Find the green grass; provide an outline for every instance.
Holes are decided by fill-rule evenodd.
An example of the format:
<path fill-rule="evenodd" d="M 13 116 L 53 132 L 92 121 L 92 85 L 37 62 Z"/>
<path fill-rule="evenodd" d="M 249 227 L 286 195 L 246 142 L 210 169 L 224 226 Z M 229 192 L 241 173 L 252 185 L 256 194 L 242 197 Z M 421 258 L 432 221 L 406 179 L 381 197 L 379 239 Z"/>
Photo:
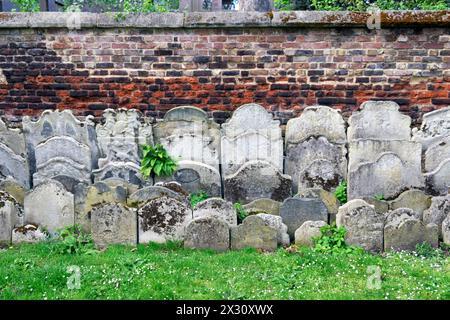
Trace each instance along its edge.
<path fill-rule="evenodd" d="M 393 253 L 383 256 L 367 254 L 337 255 L 320 254 L 310 249 L 303 249 L 296 253 L 290 253 L 283 249 L 273 253 L 260 253 L 254 250 L 232 251 L 224 253 L 216 253 L 206 250 L 189 250 L 181 248 L 176 244 L 139 246 L 135 248 L 123 246 L 112 246 L 107 251 L 91 254 L 59 254 L 55 243 L 40 243 L 40 244 L 16 246 L 0 251 L 0 299 L 450 299 L 450 258 L 442 255 L 428 258 L 419 257 L 413 253 Z M 382 280 L 381 289 L 367 289 L 367 266 L 381 266 Z M 81 271 L 81 288 L 71 290 L 67 288 L 67 266 L 78 265 Z"/>

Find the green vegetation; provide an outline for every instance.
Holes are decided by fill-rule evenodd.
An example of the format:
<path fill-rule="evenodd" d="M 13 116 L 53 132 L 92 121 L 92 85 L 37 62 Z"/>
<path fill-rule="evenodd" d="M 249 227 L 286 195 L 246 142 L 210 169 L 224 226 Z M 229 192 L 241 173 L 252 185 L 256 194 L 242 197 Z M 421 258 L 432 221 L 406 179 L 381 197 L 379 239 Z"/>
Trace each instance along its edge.
<path fill-rule="evenodd" d="M 157 176 L 171 176 L 176 169 L 176 164 L 161 144 L 158 144 L 154 146 L 148 145 L 143 145 L 142 148 L 141 171 L 142 175 L 146 178 L 150 177 L 153 174 Z"/>
<path fill-rule="evenodd" d="M 375 6 L 382 10 L 445 10 L 450 9 L 450 3 L 446 0 L 292 0 L 294 1 L 286 0 L 275 0 L 275 7 L 279 10 L 315 10 L 338 11 L 365 11 L 371 6 Z"/>
<path fill-rule="evenodd" d="M 384 201 L 385 199 L 383 194 L 379 194 L 377 195 L 376 195 L 373 197 L 375 200 Z"/>
<path fill-rule="evenodd" d="M 237 215 L 237 220 L 238 224 L 242 223 L 245 218 L 249 215 L 241 203 L 238 202 L 233 204 L 234 207 Z"/>
<path fill-rule="evenodd" d="M 346 203 L 347 203 L 347 182 L 342 180 L 336 189 L 334 194 L 340 203 L 342 205 Z"/>
<path fill-rule="evenodd" d="M 201 191 L 199 192 L 190 194 L 189 198 L 191 205 L 192 209 L 193 208 L 199 203 L 211 197 L 206 193 L 207 192 Z"/>
<path fill-rule="evenodd" d="M 40 10 L 39 0 L 12 0 L 13 5 L 14 4 L 18 7 L 20 12 L 39 12 Z"/>
<path fill-rule="evenodd" d="M 345 238 L 346 230 L 344 227 L 338 227 L 334 224 L 330 225 L 326 225 L 320 228 L 321 235 L 315 239 L 313 239 L 315 245 L 314 250 L 318 252 L 330 254 L 347 254 L 357 252 L 362 252 L 363 249 L 347 245 L 345 242 Z"/>
<path fill-rule="evenodd" d="M 79 253 L 87 254 L 94 253 L 95 251 L 94 243 L 93 243 L 91 235 L 84 233 L 79 225 L 74 225 L 60 230 L 58 233 L 57 240 L 60 240 L 55 243 L 55 247 L 60 254 L 81 254 Z"/>
<path fill-rule="evenodd" d="M 132 247 L 122 246 L 112 246 L 105 251 L 92 254 L 61 254 L 57 242 L 18 245 L 0 252 L 0 299 L 450 299 L 450 258 L 442 255 L 426 258 L 413 253 L 389 253 L 384 256 L 374 255 L 368 253 L 324 254 L 313 249 L 301 248 L 295 253 L 281 248 L 276 253 L 264 254 L 251 249 L 221 253 L 203 250 L 186 250 L 176 243 Z M 381 267 L 381 289 L 371 289 L 367 286 L 370 266 Z M 69 289 L 67 285 L 73 273 L 78 267 L 80 272 L 80 289 Z"/>

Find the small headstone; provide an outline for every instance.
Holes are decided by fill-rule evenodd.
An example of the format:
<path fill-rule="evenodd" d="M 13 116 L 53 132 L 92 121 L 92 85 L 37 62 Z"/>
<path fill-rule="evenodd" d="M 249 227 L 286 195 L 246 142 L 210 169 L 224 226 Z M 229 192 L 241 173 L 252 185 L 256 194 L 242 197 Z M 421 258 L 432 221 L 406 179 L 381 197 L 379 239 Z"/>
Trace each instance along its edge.
<path fill-rule="evenodd" d="M 104 247 L 110 244 L 128 244 L 135 245 L 137 242 L 137 220 L 136 213 L 132 210 L 119 203 L 104 203 L 93 207 L 90 212 L 92 229 L 92 237 L 97 247 Z"/>
<path fill-rule="evenodd" d="M 187 197 L 183 195 L 168 188 L 162 186 L 158 186 L 150 186 L 140 189 L 133 193 L 128 197 L 127 202 L 128 206 L 135 207 L 148 201 L 164 196 L 173 198 L 181 202 L 187 202 Z"/>
<path fill-rule="evenodd" d="M 423 146 L 423 149 L 426 150 L 432 145 L 438 142 L 443 141 L 446 137 L 450 136 L 450 107 L 447 107 L 424 114 L 421 125 L 420 130 L 413 129 L 413 136 L 412 140 L 420 142 Z"/>
<path fill-rule="evenodd" d="M 384 214 L 376 212 L 375 208 L 364 201 L 360 199 L 355 199 L 348 202 L 344 205 L 340 207 L 336 219 L 336 224 L 338 227 L 343 226 L 347 229 L 346 238 L 346 242 L 347 244 L 361 247 L 368 251 L 377 252 L 381 252 L 383 249 L 383 237 L 384 221 L 385 219 Z"/>
<path fill-rule="evenodd" d="M 310 247 L 314 245 L 313 239 L 319 237 L 321 234 L 320 228 L 321 228 L 327 225 L 327 223 L 323 221 L 305 221 L 295 232 L 295 244 L 301 246 L 306 246 Z"/>
<path fill-rule="evenodd" d="M 74 198 L 73 194 L 67 191 L 62 184 L 56 181 L 48 180 L 35 187 L 35 188 L 27 193 L 24 200 L 24 218 L 26 223 L 41 226 L 47 228 L 50 232 L 54 232 L 60 229 L 74 224 Z"/>
<path fill-rule="evenodd" d="M 282 201 L 290 196 L 292 183 L 291 177 L 283 174 L 269 163 L 262 161 L 250 161 L 243 165 L 234 175 L 225 176 L 224 181 L 224 189 L 225 199 L 226 199 L 232 202 L 238 202 L 246 204 L 259 198 L 269 198 L 276 201 Z"/>
<path fill-rule="evenodd" d="M 389 206 L 389 202 L 384 200 L 378 199 L 375 197 L 363 197 L 362 199 L 370 205 L 374 206 L 376 211 L 379 213 L 386 213 L 390 210 Z"/>
<path fill-rule="evenodd" d="M 423 221 L 425 225 L 432 223 L 437 225 L 439 230 L 439 237 L 442 238 L 442 224 L 445 218 L 450 215 L 450 195 L 445 196 L 441 196 L 431 198 L 431 207 L 423 212 Z"/>
<path fill-rule="evenodd" d="M 206 249 L 210 249 L 218 251 L 225 251 L 229 249 L 230 245 L 230 227 L 226 222 L 211 216 L 207 217 L 197 218 L 191 221 L 186 227 L 184 238 L 184 248 Z"/>
<path fill-rule="evenodd" d="M 154 242 L 163 243 L 170 240 L 174 241 L 183 239 L 184 229 L 188 223 L 192 220 L 192 212 L 190 206 L 185 202 L 181 202 L 173 198 L 166 196 L 162 196 L 148 201 L 142 206 L 138 207 L 139 231 L 139 243 L 143 243 Z"/>
<path fill-rule="evenodd" d="M 280 215 L 283 221 L 288 227 L 288 233 L 292 241 L 295 239 L 295 232 L 298 228 L 302 226 L 304 222 L 309 221 L 321 221 L 328 222 L 328 211 L 322 200 L 317 198 L 287 198 L 283 203 L 280 210 Z"/>
<path fill-rule="evenodd" d="M 265 213 L 279 216 L 280 214 L 280 210 L 281 202 L 266 198 L 262 198 L 254 200 L 253 201 L 243 206 L 243 207 L 249 215 L 251 215 L 261 213 Z"/>
<path fill-rule="evenodd" d="M 419 219 L 422 220 L 423 212 L 430 207 L 431 203 L 431 196 L 427 195 L 421 190 L 411 189 L 413 190 L 408 190 L 404 192 L 398 197 L 389 203 L 390 209 L 393 210 L 400 208 L 409 208 L 419 214 Z"/>
<path fill-rule="evenodd" d="M 193 214 L 194 219 L 205 217 L 214 217 L 222 220 L 228 223 L 230 227 L 237 225 L 237 215 L 232 203 L 226 201 L 221 198 L 209 198 L 199 203 L 194 207 Z"/>
<path fill-rule="evenodd" d="M 433 171 L 425 174 L 425 178 L 427 187 L 430 193 L 437 195 L 446 195 L 450 187 L 450 156 L 449 158 L 440 163 L 440 165 Z"/>
<path fill-rule="evenodd" d="M 321 188 L 305 188 L 307 189 L 302 189 L 293 197 L 298 198 L 318 198 L 323 202 L 327 209 L 330 221 L 330 223 L 335 221 L 337 212 L 340 205 L 339 201 L 336 197 L 334 193 L 325 190 Z"/>
<path fill-rule="evenodd" d="M 257 216 L 263 219 L 267 225 L 277 230 L 277 241 L 278 245 L 287 247 L 290 243 L 290 239 L 288 234 L 287 231 L 287 227 L 282 221 L 282 217 L 264 213 L 260 213 L 255 216 Z"/>
<path fill-rule="evenodd" d="M 255 215 L 253 215 L 246 218 L 243 223 L 231 229 L 231 249 L 239 250 L 245 248 L 253 248 L 265 251 L 275 251 L 277 247 L 277 231 L 273 228 L 267 225 L 263 219 Z"/>
<path fill-rule="evenodd" d="M 22 214 L 21 209 L 17 201 L 4 191 L 0 191 L 0 245 L 5 244 L 10 245 L 11 241 L 12 230 L 16 227 L 21 224 L 22 220 Z"/>

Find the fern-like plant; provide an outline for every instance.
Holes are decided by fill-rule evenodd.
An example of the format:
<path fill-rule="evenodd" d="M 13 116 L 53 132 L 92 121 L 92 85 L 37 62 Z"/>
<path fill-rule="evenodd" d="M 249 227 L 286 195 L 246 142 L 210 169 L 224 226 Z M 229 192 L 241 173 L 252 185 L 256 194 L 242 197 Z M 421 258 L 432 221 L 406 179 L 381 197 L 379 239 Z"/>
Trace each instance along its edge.
<path fill-rule="evenodd" d="M 157 176 L 171 176 L 176 169 L 176 164 L 165 149 L 161 144 L 158 144 L 154 146 L 148 145 L 142 145 L 141 172 L 144 178 L 149 178 L 153 174 Z"/>
<path fill-rule="evenodd" d="M 341 181 L 337 188 L 336 187 L 335 194 L 336 198 L 338 199 L 341 205 L 347 203 L 347 182 L 345 181 Z"/>

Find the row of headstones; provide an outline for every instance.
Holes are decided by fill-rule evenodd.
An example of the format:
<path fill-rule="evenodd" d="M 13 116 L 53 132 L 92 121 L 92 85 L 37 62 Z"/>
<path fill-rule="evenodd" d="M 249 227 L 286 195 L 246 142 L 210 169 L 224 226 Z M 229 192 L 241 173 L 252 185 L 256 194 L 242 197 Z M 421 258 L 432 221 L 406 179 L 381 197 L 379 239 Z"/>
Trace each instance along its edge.
<path fill-rule="evenodd" d="M 161 143 L 177 161 L 177 169 L 172 177 L 157 178 L 157 181 L 177 181 L 190 193 L 202 190 L 213 196 L 222 196 L 222 183 L 225 198 L 233 202 L 247 203 L 253 200 L 265 197 L 281 201 L 305 188 L 319 187 L 331 192 L 343 180 L 348 180 L 349 199 L 369 197 L 380 195 L 390 199 L 411 188 L 424 189 L 432 195 L 447 195 L 450 181 L 450 107 L 425 114 L 420 130 L 415 129 L 411 132 L 411 118 L 399 112 L 398 105 L 393 102 L 369 102 L 362 104 L 361 111 L 353 113 L 348 122 L 348 128 L 339 111 L 323 106 L 307 107 L 299 118 L 288 120 L 285 137 L 285 160 L 283 154 L 283 141 L 280 125 L 264 108 L 256 104 L 243 105 L 234 112 L 232 117 L 221 126 L 209 119 L 204 111 L 194 107 L 178 107 L 167 112 L 163 120 L 152 125 L 135 110 L 105 110 L 104 122 L 94 125 L 90 116 L 83 122 L 76 119 L 70 111 L 45 111 L 37 121 L 23 117 L 23 135 L 19 129 L 11 129 L 0 122 L 0 173 L 3 178 L 13 180 L 28 190 L 31 184 L 30 171 L 35 186 L 48 178 L 61 181 L 69 191 L 74 192 L 78 184 L 115 179 L 123 179 L 138 187 L 154 184 L 143 179 L 139 170 L 141 144 Z M 422 171 L 422 153 L 424 158 L 424 175 Z"/>
<path fill-rule="evenodd" d="M 440 240 L 450 245 L 450 195 L 431 197 L 419 190 L 410 190 L 403 193 L 396 199 L 391 201 L 355 199 L 340 207 L 332 194 L 322 189 L 308 189 L 282 203 L 269 199 L 259 199 L 243 206 L 250 215 L 242 224 L 237 225 L 237 214 L 233 204 L 221 198 L 210 198 L 191 208 L 187 194 L 177 182 L 164 183 L 135 190 L 132 186 L 123 181 L 99 182 L 76 194 L 69 193 L 60 182 L 48 180 L 25 194 L 21 203 L 8 192 L 0 191 L 0 242 L 8 243 L 31 242 L 44 239 L 55 232 L 62 228 L 79 224 L 85 232 L 91 233 L 97 246 L 103 247 L 109 244 L 130 244 L 154 242 L 165 242 L 169 240 L 184 240 L 186 247 L 221 250 L 251 247 L 266 250 L 274 250 L 279 246 L 288 246 L 292 240 L 301 245 L 312 245 L 312 238 L 320 234 L 320 227 L 335 221 L 338 226 L 344 226 L 347 231 L 347 242 L 370 251 L 395 250 L 414 250 L 416 244 L 427 242 L 436 247 Z"/>

